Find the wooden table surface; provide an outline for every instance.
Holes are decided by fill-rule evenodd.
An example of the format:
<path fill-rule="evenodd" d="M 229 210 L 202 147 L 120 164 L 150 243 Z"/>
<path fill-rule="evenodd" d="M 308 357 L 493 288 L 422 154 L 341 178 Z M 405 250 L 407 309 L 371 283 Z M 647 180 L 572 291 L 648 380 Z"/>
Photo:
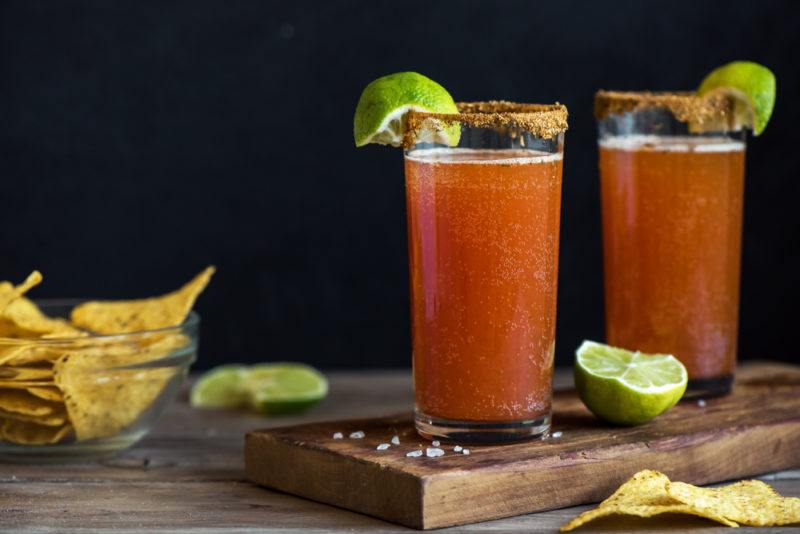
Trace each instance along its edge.
<path fill-rule="evenodd" d="M 331 373 L 331 394 L 325 401 L 303 417 L 266 418 L 238 411 L 193 410 L 188 406 L 185 393 L 170 407 L 154 431 L 137 446 L 113 458 L 91 463 L 43 465 L 29 464 L 0 464 L 0 532 L 143 532 L 332 532 L 342 530 L 357 532 L 395 532 L 412 530 L 359 514 L 258 487 L 244 480 L 242 450 L 245 430 L 350 417 L 368 417 L 408 411 L 413 401 L 409 371 L 381 371 Z M 688 530 L 706 533 L 729 530 L 704 519 L 679 516 L 664 516 L 651 520 L 605 519 L 584 527 L 576 532 L 682 532 Z M 555 532 L 558 526 L 589 507 L 583 506 L 445 529 L 449 532 Z M 800 471 L 788 471 L 762 477 L 784 495 L 800 496 Z M 569 385 L 569 373 L 561 371 L 556 376 L 556 387 Z M 790 528 L 761 529 L 757 532 L 789 532 Z"/>

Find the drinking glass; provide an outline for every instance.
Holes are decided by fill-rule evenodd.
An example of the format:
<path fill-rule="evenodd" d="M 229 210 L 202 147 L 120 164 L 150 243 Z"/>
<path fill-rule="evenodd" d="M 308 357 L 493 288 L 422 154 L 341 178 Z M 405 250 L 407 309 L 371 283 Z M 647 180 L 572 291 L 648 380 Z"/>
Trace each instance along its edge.
<path fill-rule="evenodd" d="M 426 438 L 442 438 L 465 442 L 499 442 L 545 435 L 550 427 L 555 328 L 563 149 L 567 112 L 563 106 L 492 102 L 459 104 L 459 115 L 446 115 L 412 112 L 409 117 L 405 163 L 416 428 Z M 459 133 L 461 138 L 455 146 L 430 141 L 432 132 Z"/>
<path fill-rule="evenodd" d="M 723 97 L 699 97 L 692 93 L 628 93 L 601 91 L 596 95 L 595 104 L 599 130 L 599 154 L 604 262 L 606 335 L 609 344 L 646 352 L 674 354 L 686 367 L 689 375 L 688 398 L 720 395 L 730 391 L 736 361 L 744 175 L 745 141 L 743 132 L 732 128 L 733 102 Z"/>

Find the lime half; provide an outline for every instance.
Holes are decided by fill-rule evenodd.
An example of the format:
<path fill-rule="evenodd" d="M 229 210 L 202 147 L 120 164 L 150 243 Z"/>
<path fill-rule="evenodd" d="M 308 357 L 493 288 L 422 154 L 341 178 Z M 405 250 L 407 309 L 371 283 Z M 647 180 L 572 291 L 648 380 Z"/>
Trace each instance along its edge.
<path fill-rule="evenodd" d="M 202 375 L 192 388 L 190 395 L 191 405 L 195 407 L 220 408 L 230 408 L 246 405 L 248 399 L 246 394 L 240 386 L 246 367 L 242 365 L 232 364 L 218 367 Z"/>
<path fill-rule="evenodd" d="M 751 127 L 755 136 L 762 134 L 771 116 L 774 107 L 776 96 L 776 79 L 773 73 L 768 68 L 757 63 L 746 61 L 733 61 L 714 70 L 704 78 L 698 90 L 698 94 L 702 96 L 712 92 L 719 91 L 734 97 L 736 103 L 735 112 L 736 127 Z"/>
<path fill-rule="evenodd" d="M 389 145 L 397 147 L 402 145 L 407 123 L 406 116 L 410 110 L 449 114 L 459 113 L 455 103 L 446 89 L 433 80 L 415 72 L 401 72 L 381 77 L 368 84 L 362 93 L 357 105 L 354 120 L 354 137 L 357 148 L 372 143 Z M 434 130 L 429 141 L 453 146 L 457 144 L 460 134 L 460 125 L 455 124 Z"/>
<path fill-rule="evenodd" d="M 307 365 L 292 363 L 276 363 L 272 364 L 262 364 L 250 367 L 246 372 L 241 387 L 247 392 L 249 400 L 251 406 L 264 414 L 273 415 L 280 415 L 296 413 L 306 410 L 324 398 L 328 392 L 328 381 L 320 372 Z"/>
<path fill-rule="evenodd" d="M 684 366 L 673 355 L 649 354 L 629 351 L 590 341 L 584 341 L 576 352 L 576 363 L 574 367 L 575 385 L 584 404 L 598 417 L 609 422 L 622 425 L 634 425 L 647 422 L 675 405 L 682 397 L 687 387 L 688 375 Z"/>

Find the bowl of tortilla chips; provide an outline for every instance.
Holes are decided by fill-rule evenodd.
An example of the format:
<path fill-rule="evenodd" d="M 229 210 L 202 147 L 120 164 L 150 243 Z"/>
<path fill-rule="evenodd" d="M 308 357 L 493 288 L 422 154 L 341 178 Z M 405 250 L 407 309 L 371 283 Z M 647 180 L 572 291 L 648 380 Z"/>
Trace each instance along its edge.
<path fill-rule="evenodd" d="M 67 459 L 107 455 L 131 446 L 148 433 L 180 389 L 196 356 L 198 346 L 200 317 L 191 309 L 213 274 L 215 268 L 209 267 L 180 288 L 163 296 L 134 300 L 106 301 L 34 301 L 25 296 L 27 291 L 42 281 L 42 275 L 35 271 L 20 285 L 0 280 L 0 459 Z"/>

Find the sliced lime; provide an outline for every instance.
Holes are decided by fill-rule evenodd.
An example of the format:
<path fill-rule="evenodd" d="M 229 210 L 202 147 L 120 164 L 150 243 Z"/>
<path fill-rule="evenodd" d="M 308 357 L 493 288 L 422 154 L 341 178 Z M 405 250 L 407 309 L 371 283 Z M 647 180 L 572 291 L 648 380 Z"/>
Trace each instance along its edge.
<path fill-rule="evenodd" d="M 756 63 L 747 61 L 733 61 L 714 70 L 704 78 L 698 90 L 700 96 L 713 92 L 719 91 L 734 97 L 736 103 L 735 112 L 736 126 L 752 128 L 755 136 L 763 132 L 771 116 L 774 107 L 776 96 L 776 79 L 773 73 L 766 67 Z"/>
<path fill-rule="evenodd" d="M 246 372 L 241 386 L 248 394 L 250 405 L 262 413 L 270 415 L 280 415 L 296 413 L 306 410 L 324 398 L 328 392 L 328 381 L 320 372 L 307 365 L 292 363 L 276 363 L 272 364 L 262 364 L 250 367 Z"/>
<path fill-rule="evenodd" d="M 451 95 L 438 83 L 416 72 L 401 72 L 381 77 L 368 84 L 362 93 L 356 108 L 354 119 L 354 132 L 355 144 L 359 147 L 371 143 L 401 146 L 406 129 L 406 115 L 411 110 L 450 114 L 459 113 Z M 457 123 L 434 131 L 428 141 L 455 146 L 458 142 L 461 128 Z"/>
<path fill-rule="evenodd" d="M 227 408 L 247 405 L 248 396 L 240 387 L 246 366 L 235 364 L 217 367 L 201 376 L 192 388 L 190 395 L 191 405 L 195 407 L 223 407 Z"/>
<path fill-rule="evenodd" d="M 590 341 L 584 341 L 576 352 L 576 363 L 574 367 L 575 385 L 584 404 L 598 417 L 612 423 L 623 425 L 633 425 L 647 422 L 675 405 L 685 392 L 689 377 L 684 366 L 673 355 L 651 354 L 630 351 Z"/>

